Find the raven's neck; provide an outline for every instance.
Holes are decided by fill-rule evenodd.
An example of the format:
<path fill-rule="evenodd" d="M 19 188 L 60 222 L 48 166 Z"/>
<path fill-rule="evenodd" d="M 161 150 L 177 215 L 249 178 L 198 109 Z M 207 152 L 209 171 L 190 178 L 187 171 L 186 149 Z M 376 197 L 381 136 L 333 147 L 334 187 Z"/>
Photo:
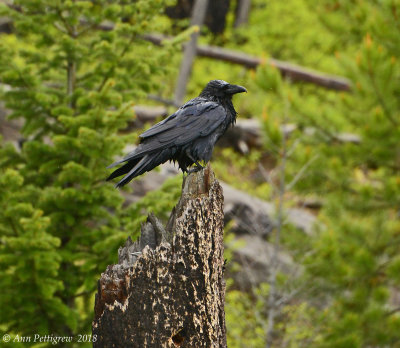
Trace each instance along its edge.
<path fill-rule="evenodd" d="M 218 103 L 222 105 L 225 109 L 230 117 L 230 121 L 229 123 L 233 125 L 235 124 L 236 120 L 237 113 L 233 106 L 232 99 L 228 97 L 229 98 L 223 98 L 215 96 L 211 96 L 209 95 L 205 96 L 199 95 L 211 101 L 217 102 Z"/>

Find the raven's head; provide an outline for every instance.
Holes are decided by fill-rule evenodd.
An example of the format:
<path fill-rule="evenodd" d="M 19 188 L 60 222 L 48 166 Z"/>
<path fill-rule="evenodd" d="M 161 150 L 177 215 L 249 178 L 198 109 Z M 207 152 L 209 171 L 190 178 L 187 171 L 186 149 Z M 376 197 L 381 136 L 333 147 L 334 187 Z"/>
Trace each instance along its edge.
<path fill-rule="evenodd" d="M 238 85 L 234 85 L 222 80 L 211 80 L 206 86 L 203 90 L 200 95 L 201 97 L 210 98 L 231 98 L 234 94 L 238 93 L 247 92 L 247 90 L 243 87 Z"/>

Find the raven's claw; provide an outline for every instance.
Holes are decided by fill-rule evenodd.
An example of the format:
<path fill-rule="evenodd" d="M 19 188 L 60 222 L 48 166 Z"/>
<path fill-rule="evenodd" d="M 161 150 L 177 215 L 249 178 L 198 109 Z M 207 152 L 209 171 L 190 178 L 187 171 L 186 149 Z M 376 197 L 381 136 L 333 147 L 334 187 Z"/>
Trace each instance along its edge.
<path fill-rule="evenodd" d="M 198 164 L 198 165 L 195 166 L 188 170 L 187 174 L 188 172 L 188 174 L 195 173 L 203 169 L 204 167 Z"/>

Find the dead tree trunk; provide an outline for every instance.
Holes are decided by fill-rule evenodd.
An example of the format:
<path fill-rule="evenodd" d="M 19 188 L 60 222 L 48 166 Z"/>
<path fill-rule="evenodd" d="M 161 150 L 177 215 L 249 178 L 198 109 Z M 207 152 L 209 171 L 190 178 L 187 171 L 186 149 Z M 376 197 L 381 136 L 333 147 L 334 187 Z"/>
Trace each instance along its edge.
<path fill-rule="evenodd" d="M 226 347 L 226 335 L 224 309 L 225 285 L 223 277 L 224 262 L 223 253 L 223 200 L 222 189 L 210 168 L 208 167 L 184 178 L 181 199 L 174 209 L 165 230 L 153 215 L 149 215 L 148 222 L 142 226 L 141 239 L 133 244 L 129 237 L 124 247 L 119 249 L 119 264 L 108 267 L 99 280 L 95 303 L 95 317 L 93 324 L 94 347 Z"/>
<path fill-rule="evenodd" d="M 236 17 L 234 25 L 235 28 L 247 23 L 248 21 L 249 14 L 251 5 L 251 0 L 238 0 L 237 2 Z"/>
<path fill-rule="evenodd" d="M 191 39 L 185 47 L 177 83 L 175 90 L 174 102 L 179 105 L 181 104 L 186 92 L 186 86 L 190 76 L 194 58 L 195 58 L 196 54 L 197 39 L 200 34 L 200 29 L 203 24 L 207 9 L 208 0 L 195 0 L 194 6 L 192 12 L 191 22 L 191 26 L 198 25 L 198 31 L 191 34 Z"/>

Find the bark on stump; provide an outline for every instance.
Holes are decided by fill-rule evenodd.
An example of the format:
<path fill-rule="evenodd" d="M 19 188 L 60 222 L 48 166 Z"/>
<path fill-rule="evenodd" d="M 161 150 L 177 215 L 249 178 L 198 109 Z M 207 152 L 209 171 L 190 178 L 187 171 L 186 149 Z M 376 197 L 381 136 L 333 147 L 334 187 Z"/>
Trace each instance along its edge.
<path fill-rule="evenodd" d="M 226 334 L 224 309 L 225 283 L 223 277 L 224 266 L 223 249 L 223 196 L 221 187 L 209 166 L 199 172 L 191 174 L 184 179 L 180 201 L 174 209 L 165 230 L 153 215 L 149 215 L 147 223 L 142 226 L 141 238 L 133 244 L 129 237 L 124 247 L 119 249 L 119 263 L 108 267 L 99 280 L 95 303 L 95 319 L 93 323 L 93 333 L 97 340 L 92 345 L 96 347 L 226 347 Z"/>

